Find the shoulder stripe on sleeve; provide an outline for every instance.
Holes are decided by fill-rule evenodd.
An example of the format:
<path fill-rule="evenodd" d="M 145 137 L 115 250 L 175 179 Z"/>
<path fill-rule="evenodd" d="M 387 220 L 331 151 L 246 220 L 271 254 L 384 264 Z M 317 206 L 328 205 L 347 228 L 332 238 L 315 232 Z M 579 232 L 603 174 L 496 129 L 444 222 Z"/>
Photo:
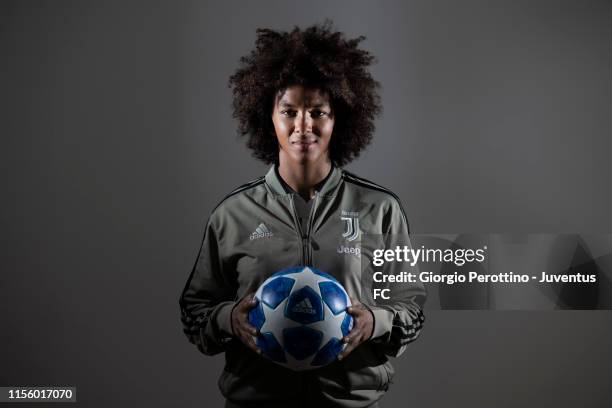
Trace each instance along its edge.
<path fill-rule="evenodd" d="M 228 194 L 213 208 L 213 212 L 225 201 L 229 198 L 239 193 L 257 186 L 265 182 L 265 176 L 261 176 L 256 179 L 242 185 L 238 187 Z"/>
<path fill-rule="evenodd" d="M 230 197 L 243 191 L 256 186 L 264 182 L 265 180 L 263 176 L 244 184 L 235 189 L 219 202 L 212 210 L 211 214 L 226 200 Z M 200 251 L 201 251 L 206 237 L 206 233 L 210 219 L 210 215 L 204 226 L 204 232 L 196 260 L 193 267 L 182 294 L 180 299 L 182 299 L 192 279 L 198 259 Z"/>
<path fill-rule="evenodd" d="M 179 302 L 181 310 L 181 317 L 184 327 L 184 331 L 192 343 L 196 343 L 193 336 L 197 336 L 199 332 L 199 328 L 203 323 L 208 321 L 209 317 L 207 314 L 195 315 L 188 310 L 185 305 L 185 295 L 190 285 L 196 270 L 197 263 L 205 241 L 210 218 L 205 224 L 203 237 L 197 255 L 189 276 L 180 297 Z M 261 184 L 266 180 L 263 176 L 244 184 L 235 189 L 219 202 L 215 207 L 212 212 L 222 204 L 226 200 L 232 196 Z"/>
<path fill-rule="evenodd" d="M 366 179 L 362 178 L 351 173 L 343 169 L 343 174 L 342 176 L 345 181 L 364 187 L 383 192 L 388 194 L 392 196 L 397 201 L 401 211 L 403 217 L 406 223 L 408 229 L 408 233 L 410 233 L 410 228 L 409 223 L 402 204 L 400 198 L 394 193 L 390 190 Z"/>

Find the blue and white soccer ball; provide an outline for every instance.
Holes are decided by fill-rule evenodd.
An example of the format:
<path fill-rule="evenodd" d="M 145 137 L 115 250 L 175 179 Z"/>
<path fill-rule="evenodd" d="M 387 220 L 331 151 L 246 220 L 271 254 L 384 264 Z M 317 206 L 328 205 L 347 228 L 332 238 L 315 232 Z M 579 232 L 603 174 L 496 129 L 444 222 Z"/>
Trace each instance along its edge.
<path fill-rule="evenodd" d="M 331 276 L 314 268 L 301 266 L 283 270 L 274 274 L 261 285 L 255 294 L 257 305 L 249 312 L 249 322 L 260 331 L 260 335 L 254 338 L 257 345 L 262 350 L 262 355 L 276 363 L 297 371 L 315 369 L 332 363 L 346 346 L 341 339 L 348 334 L 353 325 L 353 317 L 345 311 L 351 304 L 348 295 L 340 283 Z"/>

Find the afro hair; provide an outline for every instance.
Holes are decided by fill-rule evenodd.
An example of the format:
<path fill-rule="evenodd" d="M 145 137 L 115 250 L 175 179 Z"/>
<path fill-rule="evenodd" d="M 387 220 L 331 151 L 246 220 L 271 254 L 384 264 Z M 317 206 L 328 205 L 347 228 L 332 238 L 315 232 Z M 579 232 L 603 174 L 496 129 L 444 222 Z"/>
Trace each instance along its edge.
<path fill-rule="evenodd" d="M 238 133 L 247 137 L 247 147 L 251 149 L 255 157 L 269 164 L 278 162 L 278 144 L 272 121 L 273 106 L 277 95 L 293 85 L 301 85 L 322 90 L 328 94 L 335 119 L 334 129 L 329 148 L 330 159 L 335 165 L 342 166 L 356 158 L 372 139 L 375 118 L 381 111 L 380 98 L 377 92 L 380 85 L 371 76 L 367 69 L 376 59 L 367 51 L 357 47 L 366 37 L 361 36 L 354 39 L 346 39 L 343 33 L 333 30 L 331 21 L 327 20 L 323 23 L 302 29 L 296 27 L 290 32 L 275 31 L 270 29 L 257 29 L 256 47 L 248 55 L 241 58 L 239 67 L 228 81 L 233 93 L 233 116 L 238 122 Z"/>

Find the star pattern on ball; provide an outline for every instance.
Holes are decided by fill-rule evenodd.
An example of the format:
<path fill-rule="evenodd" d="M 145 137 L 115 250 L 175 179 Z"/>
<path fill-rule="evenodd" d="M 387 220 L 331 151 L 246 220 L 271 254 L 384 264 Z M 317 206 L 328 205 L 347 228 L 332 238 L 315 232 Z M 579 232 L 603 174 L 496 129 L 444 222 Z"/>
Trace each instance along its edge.
<path fill-rule="evenodd" d="M 262 293 L 266 293 L 266 302 L 260 301 L 257 311 L 251 315 L 253 323 L 257 325 L 265 341 L 260 337 L 260 343 L 264 351 L 264 356 L 279 364 L 294 370 L 307 370 L 316 368 L 333 362 L 339 352 L 347 346 L 341 340 L 352 327 L 352 318 L 346 311 L 346 307 L 350 305 L 350 301 L 344 289 L 333 277 L 310 267 L 294 267 L 273 275 L 262 284 L 256 293 L 256 298 L 261 299 Z M 275 349 L 274 344 L 281 347 L 281 350 Z"/>

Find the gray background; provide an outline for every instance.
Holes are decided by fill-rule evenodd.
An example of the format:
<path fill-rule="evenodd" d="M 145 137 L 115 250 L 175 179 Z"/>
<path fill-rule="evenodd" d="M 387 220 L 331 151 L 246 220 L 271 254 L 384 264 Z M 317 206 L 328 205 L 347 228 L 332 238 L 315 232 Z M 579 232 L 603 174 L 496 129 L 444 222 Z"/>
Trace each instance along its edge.
<path fill-rule="evenodd" d="M 208 213 L 228 191 L 266 171 L 242 146 L 230 115 L 227 79 L 240 57 L 253 46 L 255 27 L 287 29 L 331 17 L 348 36 L 367 35 L 364 45 L 379 57 L 372 73 L 382 82 L 383 117 L 379 120 L 374 144 L 350 169 L 395 191 L 402 198 L 414 232 L 612 232 L 610 177 L 612 78 L 612 8 L 610 2 L 548 1 L 386 2 L 342 1 L 278 2 L 58 2 L 1 2 L 0 33 L 1 204 L 0 287 L 0 385 L 76 385 L 81 406 L 220 406 L 222 399 L 215 385 L 223 357 L 204 357 L 182 336 L 177 299 L 194 261 Z M 502 407 L 608 407 L 612 400 L 610 381 L 612 318 L 611 312 L 430 312 L 423 335 L 396 364 L 398 373 L 383 407 L 497 406 Z"/>

